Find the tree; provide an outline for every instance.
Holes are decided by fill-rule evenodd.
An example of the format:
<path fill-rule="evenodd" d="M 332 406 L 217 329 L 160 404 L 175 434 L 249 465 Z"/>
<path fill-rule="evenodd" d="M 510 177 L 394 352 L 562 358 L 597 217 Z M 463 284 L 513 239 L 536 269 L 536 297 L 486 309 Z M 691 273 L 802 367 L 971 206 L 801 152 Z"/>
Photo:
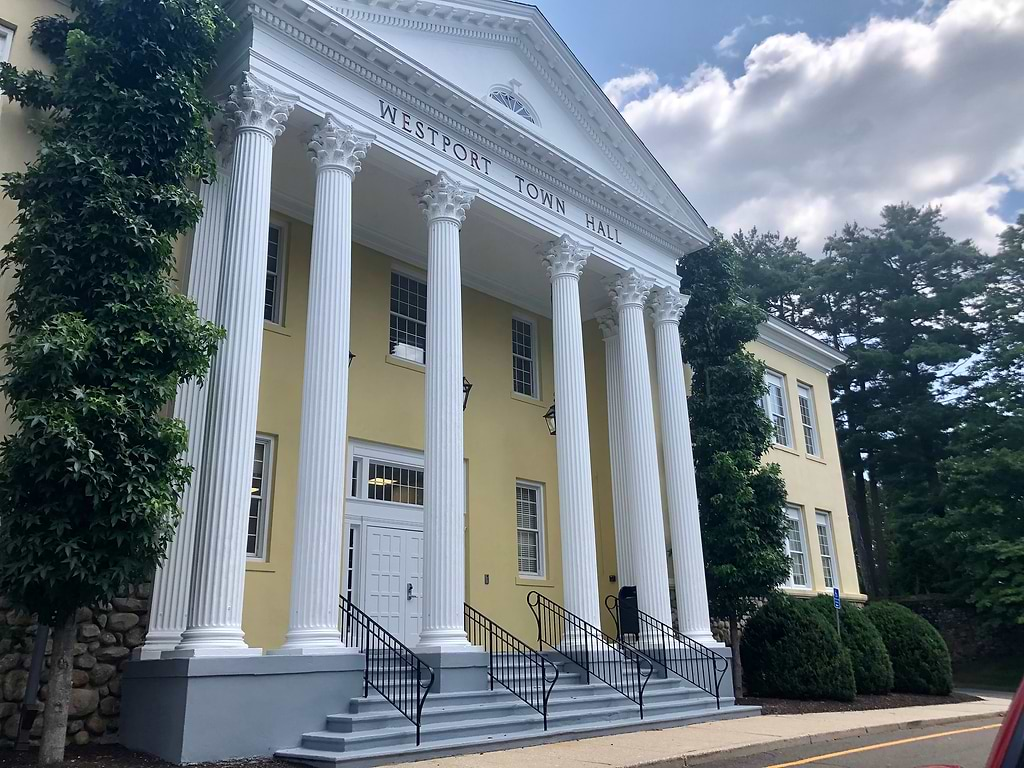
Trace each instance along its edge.
<path fill-rule="evenodd" d="M 180 382 L 204 375 L 222 332 L 198 317 L 194 303 L 172 290 L 173 243 L 197 222 L 202 206 L 189 184 L 196 178 L 211 179 L 214 168 L 207 123 L 214 110 L 201 93 L 218 45 L 230 24 L 212 0 L 73 0 L 74 21 L 59 16 L 36 21 L 32 41 L 54 61 L 55 74 L 0 69 L 0 90 L 24 106 L 46 110 L 39 154 L 24 172 L 4 175 L 5 194 L 18 202 L 17 232 L 4 249 L 3 267 L 16 277 L 9 313 L 13 340 L 3 349 L 9 370 L 1 383 L 17 427 L 0 448 L 0 592 L 56 629 L 39 761 L 44 764 L 63 761 L 76 610 L 108 599 L 151 576 L 173 535 L 179 516 L 177 500 L 192 471 L 179 458 L 188 440 L 184 424 L 161 415 Z"/>
<path fill-rule="evenodd" d="M 765 392 L 765 367 L 744 346 L 757 338 L 764 313 L 753 305 L 739 300 L 735 247 L 717 235 L 711 246 L 688 256 L 678 264 L 682 291 L 691 297 L 680 326 L 684 359 L 692 368 L 690 408 L 696 476 L 711 611 L 729 619 L 735 691 L 743 690 L 738 622 L 783 582 L 789 571 L 789 562 L 783 551 L 785 487 L 778 465 L 761 463 L 772 441 L 773 427 L 760 405 Z"/>
<path fill-rule="evenodd" d="M 798 239 L 790 237 L 783 237 L 777 232 L 758 232 L 755 226 L 746 234 L 742 229 L 735 233 L 731 240 L 738 257 L 738 273 L 741 295 L 771 314 L 792 324 L 799 324 L 804 312 L 804 303 L 811 277 L 811 269 L 814 262 L 800 250 Z"/>

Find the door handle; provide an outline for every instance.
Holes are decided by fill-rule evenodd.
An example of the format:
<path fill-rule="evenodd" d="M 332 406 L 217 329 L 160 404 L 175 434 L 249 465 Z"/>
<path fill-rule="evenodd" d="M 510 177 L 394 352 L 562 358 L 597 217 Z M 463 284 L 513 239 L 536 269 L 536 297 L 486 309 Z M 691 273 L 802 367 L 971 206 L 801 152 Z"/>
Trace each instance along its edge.
<path fill-rule="evenodd" d="M 407 600 L 411 601 L 414 597 L 413 590 L 413 585 L 411 582 L 407 584 Z"/>

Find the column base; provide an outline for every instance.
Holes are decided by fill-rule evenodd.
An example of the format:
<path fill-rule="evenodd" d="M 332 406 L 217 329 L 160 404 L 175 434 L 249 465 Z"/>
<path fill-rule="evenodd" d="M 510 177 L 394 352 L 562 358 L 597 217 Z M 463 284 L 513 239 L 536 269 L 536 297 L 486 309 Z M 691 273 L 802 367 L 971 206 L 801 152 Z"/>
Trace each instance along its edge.
<path fill-rule="evenodd" d="M 181 642 L 181 632 L 163 632 L 158 631 L 148 633 L 144 645 L 133 650 L 131 656 L 132 660 L 149 660 L 161 658 L 163 653 L 174 651 Z"/>
<path fill-rule="evenodd" d="M 426 630 L 421 631 L 418 643 L 415 649 L 415 653 L 448 651 L 455 652 L 475 650 L 478 649 L 470 644 L 465 629 L 448 629 Z"/>
<path fill-rule="evenodd" d="M 430 691 L 434 693 L 481 691 L 489 688 L 489 654 L 480 646 L 467 646 L 458 650 L 417 647 L 416 654 L 433 669 L 435 676 Z"/>
<path fill-rule="evenodd" d="M 337 655 L 358 654 L 362 653 L 359 649 L 349 646 L 340 645 L 338 646 L 282 646 L 281 648 L 266 650 L 266 656 L 326 656 Z"/>
<path fill-rule="evenodd" d="M 281 648 L 270 650 L 267 654 L 280 655 L 326 655 L 349 652 L 353 650 L 345 645 L 342 641 L 340 632 L 336 629 L 328 628 L 318 628 L 316 629 L 296 629 L 290 630 L 286 633 L 285 642 Z"/>
<path fill-rule="evenodd" d="M 246 646 L 241 648 L 225 647 L 178 648 L 160 654 L 162 659 L 222 658 L 263 656 L 263 648 L 253 648 Z"/>

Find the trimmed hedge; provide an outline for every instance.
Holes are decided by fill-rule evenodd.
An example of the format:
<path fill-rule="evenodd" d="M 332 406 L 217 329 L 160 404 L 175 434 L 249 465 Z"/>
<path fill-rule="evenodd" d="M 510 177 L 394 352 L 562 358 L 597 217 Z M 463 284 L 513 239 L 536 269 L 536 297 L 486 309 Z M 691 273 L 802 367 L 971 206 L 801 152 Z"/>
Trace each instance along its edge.
<path fill-rule="evenodd" d="M 856 691 L 855 678 L 849 652 L 842 646 L 835 628 L 807 600 L 795 600 L 779 592 L 770 598 L 746 623 L 741 640 L 741 655 L 744 683 L 747 695 L 800 699 L 830 699 L 842 701 L 852 701 Z"/>
<path fill-rule="evenodd" d="M 880 632 L 865 615 L 861 607 L 844 603 L 840 610 L 841 642 L 850 654 L 858 694 L 886 694 L 892 691 L 894 682 L 893 665 Z M 833 627 L 835 624 L 835 609 L 832 597 L 822 595 L 808 601 Z"/>
<path fill-rule="evenodd" d="M 939 695 L 949 695 L 953 686 L 950 656 L 947 646 L 939 633 L 929 622 L 902 605 L 890 602 L 871 602 L 865 609 L 865 614 L 877 628 L 889 653 L 894 671 L 894 690 L 900 692 Z"/>

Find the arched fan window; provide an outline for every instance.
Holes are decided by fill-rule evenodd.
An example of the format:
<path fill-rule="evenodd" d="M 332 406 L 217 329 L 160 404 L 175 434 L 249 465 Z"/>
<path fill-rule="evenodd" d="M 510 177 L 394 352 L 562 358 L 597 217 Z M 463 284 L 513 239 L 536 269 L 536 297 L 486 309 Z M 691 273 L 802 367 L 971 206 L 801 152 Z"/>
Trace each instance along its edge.
<path fill-rule="evenodd" d="M 522 118 L 534 124 L 539 124 L 537 119 L 531 108 L 521 96 L 518 91 L 520 83 L 512 79 L 509 85 L 500 85 L 493 87 L 489 93 L 489 97 Z"/>

